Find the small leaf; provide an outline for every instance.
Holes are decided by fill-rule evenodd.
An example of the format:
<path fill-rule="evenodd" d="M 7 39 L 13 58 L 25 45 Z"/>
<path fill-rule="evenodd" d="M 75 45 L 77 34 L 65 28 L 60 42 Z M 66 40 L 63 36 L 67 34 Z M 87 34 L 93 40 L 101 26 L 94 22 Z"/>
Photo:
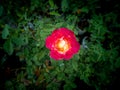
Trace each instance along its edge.
<path fill-rule="evenodd" d="M 61 15 L 57 12 L 53 11 L 49 13 L 50 15 L 59 16 Z"/>
<path fill-rule="evenodd" d="M 10 81 L 6 81 L 5 86 L 5 90 L 9 90 L 8 89 L 10 90 L 14 90 L 13 83 Z"/>
<path fill-rule="evenodd" d="M 52 66 L 57 66 L 57 62 L 51 58 L 50 59 Z"/>
<path fill-rule="evenodd" d="M 66 0 L 62 0 L 61 5 L 62 11 L 64 12 L 68 10 L 69 6 L 68 1 Z"/>
<path fill-rule="evenodd" d="M 64 90 L 73 90 L 73 88 L 76 88 L 76 84 L 72 83 L 74 82 L 69 81 L 68 83 L 68 80 L 64 86 Z"/>
<path fill-rule="evenodd" d="M 72 60 L 72 65 L 74 70 L 77 71 L 78 69 L 78 65 L 76 61 Z"/>
<path fill-rule="evenodd" d="M 87 13 L 89 12 L 87 11 L 89 11 L 87 7 L 83 7 L 82 9 L 81 7 L 81 11 Z"/>
<path fill-rule="evenodd" d="M 9 29 L 8 31 L 9 27 L 7 24 L 6 24 L 2 32 L 2 38 L 5 39 L 6 39 L 9 34 Z"/>
<path fill-rule="evenodd" d="M 6 52 L 10 55 L 12 55 L 12 54 L 14 50 L 13 45 L 11 41 L 12 40 L 8 40 L 4 43 L 3 47 Z"/>
<path fill-rule="evenodd" d="M 20 86 L 17 86 L 17 90 L 26 90 L 26 89 L 25 85 L 21 83 L 21 84 L 18 85 Z"/>
<path fill-rule="evenodd" d="M 52 8 L 54 7 L 54 3 L 53 0 L 49 0 L 49 3 Z"/>
<path fill-rule="evenodd" d="M 20 37 L 15 37 L 13 38 L 13 42 L 18 46 L 26 45 L 28 42 L 28 37 L 23 36 L 25 35 L 20 35 Z"/>
<path fill-rule="evenodd" d="M 120 67 L 120 58 L 118 58 L 115 63 L 115 67 L 118 68 Z"/>
<path fill-rule="evenodd" d="M 64 80 L 65 74 L 60 72 L 57 76 L 57 80 L 61 81 Z"/>
<path fill-rule="evenodd" d="M 2 16 L 3 11 L 3 7 L 1 5 L 0 7 L 0 16 Z"/>

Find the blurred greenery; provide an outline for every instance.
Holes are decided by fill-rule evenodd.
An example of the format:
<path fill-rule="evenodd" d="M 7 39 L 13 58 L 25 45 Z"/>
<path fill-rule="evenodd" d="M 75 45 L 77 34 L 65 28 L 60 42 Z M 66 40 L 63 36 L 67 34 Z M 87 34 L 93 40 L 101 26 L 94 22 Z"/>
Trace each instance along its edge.
<path fill-rule="evenodd" d="M 118 1 L 108 0 L 100 1 L 102 0 L 42 0 L 0 0 L 0 36 L 1 34 L 0 41 L 0 73 L 1 73 L 0 78 L 0 89 L 5 90 L 27 90 L 31 89 L 36 90 L 46 90 L 44 89 L 51 90 L 72 90 L 77 89 L 88 90 L 92 88 L 92 90 L 108 90 L 116 88 L 114 87 L 119 87 L 119 83 L 120 57 L 119 48 L 120 40 L 120 32 L 119 34 L 120 24 L 119 11 L 120 9 Z M 49 54 L 49 50 L 45 46 L 45 41 L 46 37 L 50 35 L 53 30 L 61 27 L 65 27 L 72 30 L 76 34 L 77 39 L 80 43 L 81 47 L 78 53 L 71 59 L 67 61 L 64 60 L 56 61 L 50 58 Z M 84 86 L 84 84 L 88 86 Z"/>

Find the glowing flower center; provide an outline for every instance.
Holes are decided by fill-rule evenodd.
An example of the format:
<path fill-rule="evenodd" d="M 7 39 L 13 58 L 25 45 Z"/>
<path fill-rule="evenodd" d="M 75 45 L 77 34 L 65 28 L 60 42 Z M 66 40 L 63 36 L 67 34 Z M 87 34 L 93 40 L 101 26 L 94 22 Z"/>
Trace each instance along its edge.
<path fill-rule="evenodd" d="M 64 53 L 70 49 L 70 45 L 68 41 L 65 39 L 62 38 L 56 41 L 58 42 L 55 43 L 55 47 L 57 50 L 59 52 L 63 54 Z"/>

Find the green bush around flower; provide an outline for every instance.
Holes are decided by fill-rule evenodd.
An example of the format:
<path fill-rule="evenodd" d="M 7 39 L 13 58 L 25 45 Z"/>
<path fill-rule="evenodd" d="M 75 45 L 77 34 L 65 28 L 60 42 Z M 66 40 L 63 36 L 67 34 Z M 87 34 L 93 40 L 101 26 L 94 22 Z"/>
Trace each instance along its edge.
<path fill-rule="evenodd" d="M 86 84 L 94 89 L 100 90 L 106 88 L 117 78 L 112 74 L 120 68 L 119 46 L 120 42 L 118 30 L 119 30 L 118 15 L 115 13 L 118 11 L 104 13 L 100 12 L 98 14 L 97 10 L 102 7 L 98 3 L 101 1 L 97 0 L 89 0 L 85 2 L 81 0 L 79 3 L 73 0 L 62 0 L 60 4 L 54 1 L 56 0 L 33 0 L 26 2 L 24 0 L 24 7 L 19 1 L 13 2 L 13 0 L 7 1 L 8 3 L 5 4 L 6 0 L 2 1 L 2 5 L 0 7 L 0 29 L 3 31 L 0 31 L 1 36 L 0 39 L 1 40 L 0 49 L 2 53 L 0 59 L 1 59 L 0 64 L 1 73 L 0 82 L 0 88 L 8 90 L 8 89 L 13 90 L 30 90 L 28 89 L 43 90 L 63 90 L 82 89 L 83 85 L 78 83 L 82 81 Z M 77 40 L 80 44 L 80 50 L 69 60 L 54 60 L 50 57 L 49 52 L 45 45 L 45 40 L 55 29 L 63 27 L 70 29 L 74 33 Z M 18 8 L 13 9 L 13 5 Z M 107 0 L 104 1 L 107 2 Z"/>

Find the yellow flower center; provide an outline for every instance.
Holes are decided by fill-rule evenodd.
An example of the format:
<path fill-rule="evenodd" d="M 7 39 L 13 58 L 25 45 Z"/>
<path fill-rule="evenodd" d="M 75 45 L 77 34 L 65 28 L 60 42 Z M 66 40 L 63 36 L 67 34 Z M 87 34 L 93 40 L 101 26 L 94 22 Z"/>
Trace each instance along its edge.
<path fill-rule="evenodd" d="M 62 39 L 58 39 L 55 44 L 55 48 L 59 53 L 63 54 L 70 49 L 70 44 L 66 39 L 60 38 Z"/>

